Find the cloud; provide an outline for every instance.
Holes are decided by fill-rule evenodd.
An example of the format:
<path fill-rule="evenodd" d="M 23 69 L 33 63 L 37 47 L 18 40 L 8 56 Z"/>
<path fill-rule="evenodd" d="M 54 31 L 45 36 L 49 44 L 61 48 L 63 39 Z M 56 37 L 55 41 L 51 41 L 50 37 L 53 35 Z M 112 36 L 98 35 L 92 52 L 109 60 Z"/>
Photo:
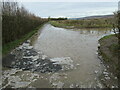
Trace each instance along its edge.
<path fill-rule="evenodd" d="M 13 1 L 26 2 L 118 2 L 120 0 L 13 0 Z M 10 1 L 11 1 L 12 0 L 10 0 Z"/>
<path fill-rule="evenodd" d="M 73 3 L 69 2 L 71 3 L 55 2 L 33 2 L 35 3 L 31 2 L 33 3 L 29 2 L 30 3 L 23 2 L 24 6 L 31 12 L 41 17 L 47 17 L 51 16 L 52 17 L 58 17 L 62 16 L 67 17 L 82 17 L 86 16 L 99 15 L 104 15 L 111 14 L 118 9 L 117 5 L 117 1 L 116 3 L 111 2 L 107 3 L 109 2 L 91 2 L 93 3 L 85 2 L 78 2 L 80 3 L 76 2 Z"/>

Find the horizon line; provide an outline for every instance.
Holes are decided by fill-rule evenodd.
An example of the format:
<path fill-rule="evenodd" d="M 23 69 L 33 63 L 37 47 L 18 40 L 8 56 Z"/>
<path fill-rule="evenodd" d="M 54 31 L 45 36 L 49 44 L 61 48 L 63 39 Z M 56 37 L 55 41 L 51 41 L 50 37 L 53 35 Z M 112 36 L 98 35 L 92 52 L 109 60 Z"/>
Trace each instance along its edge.
<path fill-rule="evenodd" d="M 104 15 L 93 15 L 89 16 L 77 17 L 70 17 L 62 16 L 54 17 L 50 16 L 51 19 L 52 18 L 82 18 L 95 16 L 104 16 L 113 15 L 115 14 L 106 14 Z M 40 17 L 43 18 L 49 18 L 49 17 Z"/>

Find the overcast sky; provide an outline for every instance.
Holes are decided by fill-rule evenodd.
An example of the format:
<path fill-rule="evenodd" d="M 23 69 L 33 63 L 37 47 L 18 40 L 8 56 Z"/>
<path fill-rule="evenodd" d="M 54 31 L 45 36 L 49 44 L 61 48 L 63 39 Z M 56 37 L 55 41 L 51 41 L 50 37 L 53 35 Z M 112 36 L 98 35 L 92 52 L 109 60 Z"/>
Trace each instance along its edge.
<path fill-rule="evenodd" d="M 31 12 L 38 16 L 43 17 L 67 17 L 72 18 L 83 17 L 97 15 L 106 15 L 113 14 L 114 11 L 117 11 L 118 7 L 118 0 L 103 0 L 106 1 L 108 2 L 101 2 L 102 0 L 91 0 L 94 1 L 98 1 L 96 2 L 88 2 L 88 0 L 84 0 L 84 3 L 83 1 L 82 3 L 83 0 L 82 0 L 78 2 L 69 2 L 71 1 L 73 1 L 73 0 L 69 0 L 67 3 L 68 0 L 66 0 L 66 2 L 56 2 L 52 2 L 53 0 L 50 2 L 46 2 L 44 1 L 49 1 L 51 0 L 45 0 L 43 1 L 45 2 L 42 2 L 43 0 L 38 0 L 40 1 L 38 2 L 35 1 L 37 0 L 34 0 L 34 2 L 31 0 L 28 2 L 21 2 L 26 8 L 27 9 Z M 77 0 L 75 0 L 74 1 L 79 1 Z M 25 0 L 27 1 L 29 0 Z M 59 0 L 61 1 L 63 0 Z"/>
<path fill-rule="evenodd" d="M 16 1 L 27 2 L 116 2 L 120 1 L 120 0 L 18 0 Z M 13 1 L 14 1 L 15 0 L 13 0 Z"/>

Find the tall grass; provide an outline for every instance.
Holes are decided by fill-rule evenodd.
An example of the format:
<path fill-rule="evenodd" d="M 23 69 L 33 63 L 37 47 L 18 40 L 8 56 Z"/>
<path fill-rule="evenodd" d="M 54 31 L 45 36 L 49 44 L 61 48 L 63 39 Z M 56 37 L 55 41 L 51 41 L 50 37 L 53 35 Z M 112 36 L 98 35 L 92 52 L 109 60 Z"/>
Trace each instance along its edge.
<path fill-rule="evenodd" d="M 64 20 L 60 21 L 62 20 L 58 21 L 51 21 L 50 23 L 55 26 L 59 27 L 70 28 L 112 28 L 113 26 L 112 27 L 112 22 L 113 18 L 102 18 L 100 19 L 87 19 L 83 20 L 85 19 L 81 20 Z M 69 27 L 72 26 L 74 27 Z"/>

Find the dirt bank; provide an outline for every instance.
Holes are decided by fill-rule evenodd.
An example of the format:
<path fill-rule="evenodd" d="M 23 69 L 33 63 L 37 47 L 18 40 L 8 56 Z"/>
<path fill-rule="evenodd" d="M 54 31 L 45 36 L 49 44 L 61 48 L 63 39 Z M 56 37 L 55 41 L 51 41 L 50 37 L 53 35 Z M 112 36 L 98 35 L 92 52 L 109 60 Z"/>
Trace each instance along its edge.
<path fill-rule="evenodd" d="M 103 58 L 99 57 L 103 60 L 104 63 L 108 65 L 108 69 L 111 73 L 112 71 L 114 75 L 117 75 L 118 73 L 118 40 L 116 36 L 114 35 L 109 35 L 107 36 L 106 36 L 102 38 L 99 40 L 100 46 L 98 47 L 99 49 L 99 53 L 102 57 Z"/>

